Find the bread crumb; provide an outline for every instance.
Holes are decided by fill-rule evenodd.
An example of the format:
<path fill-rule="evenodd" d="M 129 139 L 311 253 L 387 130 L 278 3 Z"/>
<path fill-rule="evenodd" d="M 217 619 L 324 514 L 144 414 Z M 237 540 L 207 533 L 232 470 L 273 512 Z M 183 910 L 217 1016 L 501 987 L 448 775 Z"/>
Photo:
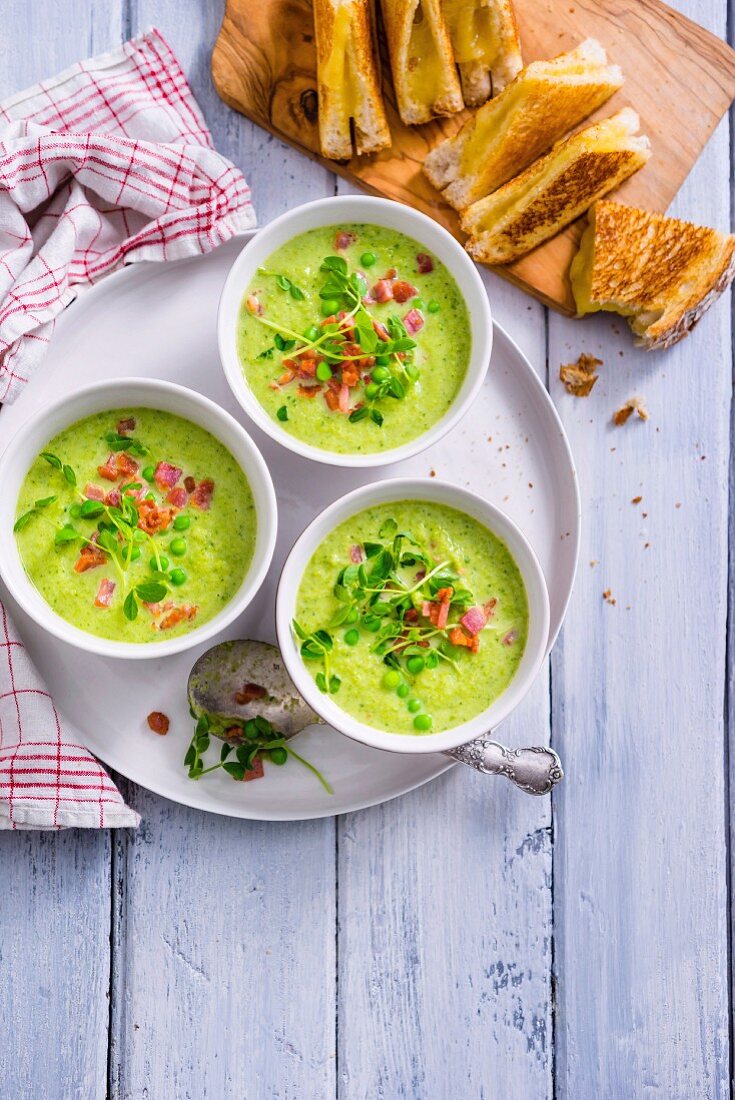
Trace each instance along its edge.
<path fill-rule="evenodd" d="M 627 400 L 624 405 L 613 414 L 613 423 L 617 426 L 621 426 L 626 423 L 633 413 L 635 412 L 642 421 L 646 421 L 650 418 L 642 397 L 635 396 Z"/>
<path fill-rule="evenodd" d="M 641 502 L 643 498 L 640 495 L 633 498 L 632 498 L 631 502 L 633 505 L 637 505 Z"/>
<path fill-rule="evenodd" d="M 603 365 L 603 361 L 585 353 L 581 353 L 576 363 L 564 364 L 560 366 L 559 375 L 560 380 L 569 394 L 576 397 L 587 397 L 591 392 L 599 376 L 595 371 L 596 368 Z"/>
<path fill-rule="evenodd" d="M 602 594 L 604 600 L 610 605 L 615 606 L 616 604 L 616 599 L 612 595 L 611 589 L 605 589 Z"/>
<path fill-rule="evenodd" d="M 675 505 L 676 509 L 678 509 L 682 507 L 681 502 L 677 502 Z"/>
<path fill-rule="evenodd" d="M 593 568 L 598 564 L 598 561 L 593 559 L 589 563 L 590 567 Z"/>
<path fill-rule="evenodd" d="M 436 470 L 433 468 L 431 468 L 430 471 L 430 477 L 432 477 L 432 478 L 436 477 Z"/>

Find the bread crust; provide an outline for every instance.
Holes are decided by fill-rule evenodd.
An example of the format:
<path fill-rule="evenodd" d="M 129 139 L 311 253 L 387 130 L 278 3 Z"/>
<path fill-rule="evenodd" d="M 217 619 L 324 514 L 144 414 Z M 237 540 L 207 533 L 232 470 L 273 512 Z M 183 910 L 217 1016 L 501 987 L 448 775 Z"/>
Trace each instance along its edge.
<path fill-rule="evenodd" d="M 440 0 L 380 0 L 388 45 L 397 104 L 401 120 L 407 124 L 422 124 L 437 116 L 450 115 L 463 109 L 464 103 L 449 36 L 441 6 Z M 414 23 L 431 44 L 431 56 L 428 63 L 434 67 L 434 72 L 423 71 L 427 84 L 433 83 L 433 93 L 426 101 L 417 95 L 412 85 L 413 77 L 427 67 L 426 59 L 413 51 L 416 43 Z"/>

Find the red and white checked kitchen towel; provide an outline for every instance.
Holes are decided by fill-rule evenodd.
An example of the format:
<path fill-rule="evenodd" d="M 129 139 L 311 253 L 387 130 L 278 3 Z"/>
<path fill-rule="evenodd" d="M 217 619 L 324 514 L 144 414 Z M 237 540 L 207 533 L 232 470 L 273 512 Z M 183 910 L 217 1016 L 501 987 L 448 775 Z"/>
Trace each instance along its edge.
<path fill-rule="evenodd" d="M 142 260 L 166 261 L 208 252 L 256 222 L 243 173 L 213 149 L 211 135 L 175 56 L 159 32 L 154 29 L 110 53 L 72 66 L 62 74 L 0 103 L 0 401 L 13 401 L 44 355 L 59 313 L 87 286 L 121 264 Z"/>
<path fill-rule="evenodd" d="M 0 829 L 58 829 L 68 827 L 135 827 L 140 823 L 139 815 L 127 807 L 118 791 L 103 768 L 81 744 L 77 732 L 58 713 L 51 697 L 16 633 L 4 607 L 0 602 Z"/>

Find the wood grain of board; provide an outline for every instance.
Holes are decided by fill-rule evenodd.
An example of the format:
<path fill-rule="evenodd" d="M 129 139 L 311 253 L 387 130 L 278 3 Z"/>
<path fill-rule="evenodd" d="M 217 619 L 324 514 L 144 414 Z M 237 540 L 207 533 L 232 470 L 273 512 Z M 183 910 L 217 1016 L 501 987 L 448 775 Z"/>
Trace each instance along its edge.
<path fill-rule="evenodd" d="M 661 211 L 667 208 L 735 94 L 735 52 L 716 36 L 657 0 L 576 0 L 572 3 L 515 0 L 525 61 L 556 55 L 590 36 L 598 39 L 624 71 L 626 86 L 593 117 L 602 117 L 625 105 L 633 106 L 641 116 L 642 131 L 652 139 L 653 157 L 647 166 L 624 184 L 618 193 L 624 200 Z M 311 0 L 227 0 L 224 21 L 212 56 L 212 74 L 217 91 L 226 103 L 318 160 L 316 65 Z M 376 156 L 321 163 L 372 192 L 407 203 L 431 215 L 462 240 L 456 216 L 422 175 L 421 166 L 427 152 L 443 137 L 455 132 L 467 114 L 411 128 L 399 120 L 384 58 L 383 87 L 393 140 L 392 148 Z M 497 271 L 561 312 L 575 312 L 567 272 L 581 229 L 576 225 L 514 263 Z"/>

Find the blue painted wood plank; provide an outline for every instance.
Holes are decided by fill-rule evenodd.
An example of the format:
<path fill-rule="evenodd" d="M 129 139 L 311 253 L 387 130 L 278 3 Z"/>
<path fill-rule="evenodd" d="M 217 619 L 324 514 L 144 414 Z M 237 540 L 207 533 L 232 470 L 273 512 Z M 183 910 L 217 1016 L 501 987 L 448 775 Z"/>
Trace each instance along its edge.
<path fill-rule="evenodd" d="M 589 399 L 577 400 L 552 387 L 579 463 L 585 519 L 581 570 L 562 642 L 553 655 L 554 735 L 567 763 L 567 777 L 559 793 L 554 872 L 557 1007 L 557 1094 L 561 1100 L 593 1097 L 729 1097 L 728 981 L 724 693 L 731 332 L 728 305 L 723 300 L 705 318 L 694 334 L 667 354 L 634 351 L 626 324 L 616 317 L 577 323 L 550 316 L 550 365 L 553 372 L 585 350 L 604 359 L 600 380 Z M 729 165 L 726 123 L 712 139 L 673 207 L 676 213 L 726 230 L 729 222 Z M 676 6 L 723 36 L 726 6 L 719 0 L 694 0 Z M 632 394 L 646 396 L 651 420 L 613 428 L 610 415 Z M 616 605 L 602 599 L 609 588 Z"/>

